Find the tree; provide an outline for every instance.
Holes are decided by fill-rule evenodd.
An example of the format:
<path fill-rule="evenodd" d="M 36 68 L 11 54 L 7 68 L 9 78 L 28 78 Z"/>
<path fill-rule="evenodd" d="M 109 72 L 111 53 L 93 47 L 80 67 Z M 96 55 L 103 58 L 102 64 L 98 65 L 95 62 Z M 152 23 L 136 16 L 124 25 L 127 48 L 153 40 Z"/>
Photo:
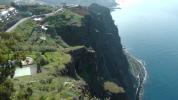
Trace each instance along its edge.
<path fill-rule="evenodd" d="M 43 66 L 47 64 L 49 62 L 46 60 L 45 59 L 41 54 L 36 54 L 37 58 L 36 57 L 37 69 L 37 73 L 41 73 L 41 66 Z"/>
<path fill-rule="evenodd" d="M 12 82 L 8 79 L 6 80 L 2 83 L 0 85 L 0 100 L 11 100 L 11 96 L 14 90 L 14 88 L 12 87 L 14 87 Z"/>
<path fill-rule="evenodd" d="M 22 65 L 21 60 L 25 60 L 26 58 L 26 56 L 24 52 L 22 51 L 18 51 L 14 53 L 13 58 L 14 59 L 16 60 L 16 64 L 19 66 L 20 66 L 21 69 L 22 67 Z"/>
<path fill-rule="evenodd" d="M 37 66 L 37 73 L 41 73 L 41 65 L 38 61 Z"/>
<path fill-rule="evenodd" d="M 15 53 L 15 51 L 13 51 L 13 47 L 16 45 L 17 39 L 19 39 L 17 35 L 12 33 L 4 33 L 0 32 L 0 100 L 11 100 L 11 97 L 14 91 L 14 87 L 13 84 L 8 77 L 10 76 L 12 78 L 14 76 L 15 70 L 15 65 L 12 60 L 11 62 L 12 57 L 11 56 L 12 52 Z"/>
<path fill-rule="evenodd" d="M 8 76 L 12 76 L 10 77 L 13 78 L 15 70 L 15 66 L 11 63 L 11 61 L 6 62 L 8 63 L 0 63 L 0 100 L 10 100 L 11 96 L 14 91 L 14 87 L 12 82 L 8 79 Z"/>
<path fill-rule="evenodd" d="M 30 87 L 26 88 L 22 85 L 20 85 L 20 91 L 18 91 L 17 95 L 12 99 L 19 100 L 30 100 L 30 96 L 32 96 L 33 92 L 33 91 Z"/>
<path fill-rule="evenodd" d="M 4 25 L 1 21 L 0 24 L 0 31 L 4 31 Z"/>

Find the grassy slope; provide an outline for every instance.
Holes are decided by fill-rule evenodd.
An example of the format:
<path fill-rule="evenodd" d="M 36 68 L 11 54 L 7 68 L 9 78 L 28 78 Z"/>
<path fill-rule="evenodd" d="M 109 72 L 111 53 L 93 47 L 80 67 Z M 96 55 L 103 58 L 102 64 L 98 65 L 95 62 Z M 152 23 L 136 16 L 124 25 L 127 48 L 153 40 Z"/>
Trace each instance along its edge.
<path fill-rule="evenodd" d="M 15 100 L 21 100 L 19 99 L 26 97 L 24 96 L 25 94 L 23 93 L 27 93 L 27 88 L 31 88 L 33 92 L 33 95 L 28 99 L 33 100 L 62 100 L 60 99 L 68 100 L 72 100 L 72 97 L 77 97 L 82 94 L 80 89 L 78 89 L 78 84 L 82 84 L 85 82 L 81 81 L 77 81 L 71 78 L 64 76 L 57 76 L 56 78 L 56 70 L 60 70 L 65 68 L 65 64 L 71 61 L 71 57 L 70 55 L 63 52 L 63 45 L 67 45 L 65 43 L 61 42 L 60 43 L 62 44 L 58 44 L 56 38 L 51 37 L 50 34 L 45 34 L 47 38 L 46 41 L 40 42 L 39 36 L 44 34 L 33 30 L 40 25 L 30 19 L 22 23 L 12 32 L 17 33 L 23 37 L 22 41 L 20 42 L 19 43 L 25 52 L 26 56 L 29 56 L 34 58 L 35 59 L 37 58 L 36 54 L 41 52 L 38 47 L 46 46 L 48 47 L 55 46 L 55 51 L 51 52 L 47 52 L 43 55 L 42 56 L 49 62 L 47 65 L 43 66 L 44 72 L 35 75 L 22 77 L 13 79 L 14 84 L 16 91 L 13 98 Z M 69 22 L 79 22 L 77 25 L 81 24 L 79 20 L 81 18 L 71 12 L 66 10 L 63 14 L 66 16 L 64 21 Z M 70 47 L 66 50 L 71 50 L 79 47 L 74 47 L 70 48 Z M 33 50 L 28 48 L 33 47 Z M 35 40 L 34 44 L 32 42 Z M 73 15 L 73 17 L 70 16 Z M 68 24 L 70 23 L 65 23 Z"/>

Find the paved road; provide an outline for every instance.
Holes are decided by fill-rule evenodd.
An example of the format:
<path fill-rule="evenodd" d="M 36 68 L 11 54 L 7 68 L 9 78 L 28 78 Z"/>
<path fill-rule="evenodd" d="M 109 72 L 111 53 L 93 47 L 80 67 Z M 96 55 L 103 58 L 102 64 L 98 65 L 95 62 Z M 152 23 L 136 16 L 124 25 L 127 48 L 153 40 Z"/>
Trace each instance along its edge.
<path fill-rule="evenodd" d="M 19 25 L 31 17 L 26 17 L 28 18 L 24 18 L 19 21 L 11 27 L 10 28 L 5 31 L 7 32 L 11 32 L 12 31 Z"/>
<path fill-rule="evenodd" d="M 46 14 L 43 14 L 47 17 L 52 16 L 59 12 L 62 12 L 63 10 L 63 8 L 61 8 L 59 9 L 54 12 Z"/>
<path fill-rule="evenodd" d="M 5 31 L 7 32 L 11 32 L 19 25 L 28 19 L 32 18 L 34 17 L 28 17 L 24 18 L 19 21 L 11 27 L 10 28 Z M 59 9 L 54 12 L 46 14 L 44 14 L 46 18 L 47 17 L 52 16 L 57 13 L 63 11 L 63 8 L 61 8 Z M 39 15 L 38 14 L 38 16 L 39 16 Z"/>

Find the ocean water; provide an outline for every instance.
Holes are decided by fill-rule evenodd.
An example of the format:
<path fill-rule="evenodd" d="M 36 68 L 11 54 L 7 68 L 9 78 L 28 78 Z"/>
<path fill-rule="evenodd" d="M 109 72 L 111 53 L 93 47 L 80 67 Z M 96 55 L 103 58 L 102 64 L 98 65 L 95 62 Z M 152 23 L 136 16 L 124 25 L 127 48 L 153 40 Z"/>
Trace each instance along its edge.
<path fill-rule="evenodd" d="M 121 4 L 122 9 L 116 10 L 112 12 L 112 15 L 115 21 L 115 22 L 119 29 L 122 42 L 123 46 L 127 48 L 130 52 L 138 58 L 144 60 L 146 63 L 146 68 L 148 72 L 148 78 L 145 85 L 144 89 L 145 89 L 144 93 L 143 100 L 178 100 L 178 5 L 178 1 L 176 0 L 123 0 Z"/>

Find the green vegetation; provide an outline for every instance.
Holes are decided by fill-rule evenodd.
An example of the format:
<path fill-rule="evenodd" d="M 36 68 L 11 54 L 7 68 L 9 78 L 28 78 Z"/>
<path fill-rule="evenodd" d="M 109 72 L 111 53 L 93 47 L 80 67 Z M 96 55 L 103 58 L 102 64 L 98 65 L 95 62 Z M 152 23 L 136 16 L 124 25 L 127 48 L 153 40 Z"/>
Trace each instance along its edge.
<path fill-rule="evenodd" d="M 13 93 L 14 89 L 13 83 L 12 82 L 8 77 L 10 76 L 12 78 L 14 76 L 15 68 L 16 65 L 12 64 L 9 60 L 12 60 L 13 59 L 16 60 L 16 58 L 14 59 L 14 57 L 12 55 L 16 53 L 15 45 L 16 47 L 17 43 L 17 40 L 18 42 L 20 37 L 17 34 L 13 33 L 0 33 L 0 39 L 1 37 L 0 42 L 0 100 L 10 100 L 11 97 Z"/>
<path fill-rule="evenodd" d="M 7 79 L 2 82 L 0 82 L 0 100 L 11 100 L 11 96 L 12 96 L 14 90 L 14 86 L 12 82 L 13 81 L 11 81 L 8 79 Z"/>
<path fill-rule="evenodd" d="M 73 46 L 75 47 L 70 47 L 65 49 L 64 52 L 68 53 L 68 52 L 79 49 L 84 48 L 84 46 Z"/>
<path fill-rule="evenodd" d="M 28 38 L 29 35 L 31 35 L 31 31 L 32 32 L 34 28 L 38 26 L 36 22 L 35 22 L 31 19 L 27 19 L 26 21 L 19 25 L 17 27 L 15 30 L 12 31 L 15 33 L 17 33 L 25 38 L 22 39 L 24 39 Z"/>
<path fill-rule="evenodd" d="M 0 32 L 4 31 L 4 25 L 1 21 L 0 24 Z"/>
<path fill-rule="evenodd" d="M 65 52 L 66 48 L 70 49 L 79 47 L 74 47 L 70 48 L 61 38 L 61 37 L 57 35 L 56 30 L 52 25 L 53 21 L 51 20 L 46 22 L 45 24 L 51 24 L 48 27 L 49 31 L 42 31 L 40 25 L 31 19 L 27 19 L 26 21 L 17 26 L 18 27 L 11 32 L 13 33 L 0 33 L 1 40 L 0 41 L 0 62 L 6 62 L 10 59 L 11 60 L 17 60 L 18 64 L 17 68 L 21 66 L 19 62 L 26 57 L 31 57 L 34 59 L 37 66 L 37 70 L 38 74 L 35 74 L 31 76 L 26 76 L 13 79 L 9 80 L 8 76 L 11 75 L 11 70 L 8 69 L 9 72 L 4 71 L 6 70 L 1 69 L 1 73 L 7 76 L 4 77 L 4 81 L 0 83 L 0 94 L 7 95 L 5 96 L 8 98 L 3 98 L 2 95 L 0 97 L 0 99 L 5 100 L 43 100 L 58 100 L 60 99 L 71 100 L 80 96 L 82 91 L 79 85 L 85 83 L 82 81 L 77 81 L 74 79 L 67 76 L 59 76 L 60 71 L 65 70 L 65 65 L 71 62 L 71 56 Z M 61 22 L 64 26 L 72 24 L 69 22 L 79 22 L 80 17 L 75 15 L 71 12 L 67 10 L 64 13 L 56 15 L 61 17 L 57 18 L 55 22 Z M 54 27 L 58 25 L 61 27 L 59 23 L 55 23 Z M 61 16 L 65 15 L 64 20 Z M 15 68 L 14 66 L 13 71 L 14 75 Z M 86 99 L 90 96 L 85 96 Z M 46 39 L 42 39 L 43 36 Z M 4 74 L 5 72 L 8 74 Z"/>
<path fill-rule="evenodd" d="M 4 63 L 11 59 L 12 59 L 11 53 L 12 55 L 16 50 L 16 48 L 15 48 L 18 44 L 19 39 L 20 41 L 20 36 L 17 35 L 19 34 L 13 33 L 0 33 L 0 39 L 1 37 L 0 42 L 0 63 Z M 10 40 L 12 41 L 9 41 Z"/>
<path fill-rule="evenodd" d="M 58 64 L 62 62 L 64 63 L 68 63 L 70 59 L 70 58 L 67 54 L 65 57 L 65 54 L 63 52 L 59 51 L 55 52 L 48 52 L 44 54 L 44 55 L 49 62 L 50 60 L 50 63 L 58 63 Z"/>
<path fill-rule="evenodd" d="M 108 82 L 104 82 L 104 88 L 105 90 L 110 92 L 113 93 L 117 94 L 124 93 L 125 93 L 124 89 L 121 87 L 120 87 L 115 83 L 107 81 Z"/>
<path fill-rule="evenodd" d="M 26 16 L 35 15 L 45 14 L 50 13 L 56 9 L 52 7 L 53 6 L 41 5 L 37 5 L 39 4 L 33 5 L 27 5 L 29 4 L 25 5 L 17 5 L 14 3 L 11 4 L 11 5 L 18 9 L 22 15 Z"/>
<path fill-rule="evenodd" d="M 71 78 L 67 77 L 59 77 L 61 76 L 55 77 L 49 74 L 45 73 L 41 73 L 36 75 L 24 77 L 18 78 L 14 80 L 14 84 L 16 91 L 15 93 L 16 95 L 14 99 L 14 100 L 18 100 L 27 99 L 22 95 L 25 95 L 26 92 L 25 92 L 29 87 L 33 92 L 31 96 L 30 96 L 29 100 L 39 100 L 39 98 L 43 98 L 43 100 L 60 100 L 58 99 L 72 100 L 72 97 L 78 97 L 79 93 L 79 89 L 77 87 L 78 82 Z"/>
<path fill-rule="evenodd" d="M 59 48 L 66 47 L 67 47 L 67 44 L 63 42 L 61 38 L 58 36 L 54 37 L 56 36 L 50 36 L 55 34 L 52 33 L 54 32 L 52 31 L 48 31 L 46 32 L 42 31 L 42 30 L 39 24 L 38 24 L 34 21 L 31 19 L 27 19 L 26 21 L 17 26 L 18 27 L 14 30 L 12 31 L 15 33 L 19 33 L 17 34 L 21 36 L 24 37 L 20 39 L 25 42 L 22 42 L 18 44 L 24 43 L 21 45 L 22 47 L 21 49 L 29 51 L 33 50 L 37 51 L 44 52 L 56 51 L 59 46 Z M 41 39 L 42 37 L 46 38 L 46 40 Z"/>
<path fill-rule="evenodd" d="M 65 10 L 61 13 L 58 13 L 54 16 L 52 16 L 48 18 L 45 20 L 47 23 L 48 24 L 54 26 L 58 28 L 60 28 L 64 27 L 68 25 L 74 25 L 81 26 L 81 19 L 84 17 L 79 15 L 75 13 L 74 13 L 69 10 Z"/>
<path fill-rule="evenodd" d="M 70 44 L 75 44 L 75 42 L 81 42 L 83 41 L 80 39 L 83 39 L 85 34 L 83 34 L 84 32 L 82 29 L 82 24 L 84 16 L 81 16 L 67 9 L 62 10 L 64 11 L 58 13 L 53 16 L 49 17 L 45 19 L 45 23 L 54 29 L 55 29 L 55 30 L 58 35 L 62 37 L 67 44 L 73 46 Z M 78 39 L 77 41 L 75 40 Z M 77 44 L 80 45 L 79 43 Z"/>

